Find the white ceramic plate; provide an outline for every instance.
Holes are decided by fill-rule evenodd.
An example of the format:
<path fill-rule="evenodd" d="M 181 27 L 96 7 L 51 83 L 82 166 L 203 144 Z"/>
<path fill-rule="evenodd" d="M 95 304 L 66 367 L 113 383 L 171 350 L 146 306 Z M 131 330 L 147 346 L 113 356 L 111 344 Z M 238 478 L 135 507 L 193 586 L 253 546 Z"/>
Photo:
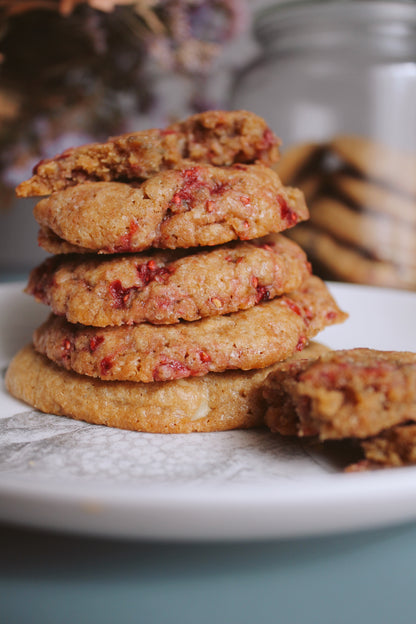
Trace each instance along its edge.
<path fill-rule="evenodd" d="M 351 474 L 342 473 L 334 459 L 315 452 L 309 443 L 292 442 L 263 431 L 241 431 L 205 434 L 171 435 L 143 434 L 95 426 L 37 412 L 6 394 L 3 386 L 0 390 L 0 520 L 21 524 L 89 534 L 136 538 L 200 540 L 219 539 L 249 539 L 306 536 L 373 527 L 416 519 L 416 468 L 410 468 Z M 319 340 L 334 348 L 366 347 L 416 351 L 416 294 L 350 285 L 329 284 L 331 289 L 342 308 L 351 314 L 345 325 L 329 328 L 319 336 Z M 0 364 L 4 369 L 16 351 L 29 340 L 33 329 L 44 319 L 48 311 L 21 292 L 22 284 L 0 285 Z"/>

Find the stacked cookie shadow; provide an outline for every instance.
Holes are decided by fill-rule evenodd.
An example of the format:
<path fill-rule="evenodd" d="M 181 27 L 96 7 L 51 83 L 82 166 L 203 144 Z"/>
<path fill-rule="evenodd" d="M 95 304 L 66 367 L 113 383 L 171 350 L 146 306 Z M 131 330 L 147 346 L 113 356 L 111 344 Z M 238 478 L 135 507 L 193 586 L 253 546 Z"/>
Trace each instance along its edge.
<path fill-rule="evenodd" d="M 277 171 L 285 184 L 296 184 L 304 191 L 310 211 L 310 220 L 293 231 L 293 239 L 300 243 L 307 253 L 317 273 L 326 278 L 389 287 L 416 289 L 416 155 L 395 150 L 362 137 L 349 135 L 335 136 L 326 144 L 303 143 L 293 146 L 284 153 L 277 167 Z"/>
<path fill-rule="evenodd" d="M 40 226 L 39 244 L 53 255 L 31 273 L 26 291 L 51 308 L 53 314 L 34 332 L 33 343 L 16 355 L 5 378 L 9 391 L 38 409 L 111 426 L 153 432 L 212 431 L 261 425 L 264 408 L 261 385 L 277 363 L 300 354 L 317 354 L 319 347 L 308 343 L 322 328 L 346 319 L 322 281 L 311 273 L 306 255 L 298 245 L 280 234 L 309 216 L 301 191 L 283 185 L 272 166 L 278 158 L 278 140 L 262 119 L 246 111 L 218 112 L 202 113 L 162 130 L 143 131 L 72 149 L 38 165 L 32 178 L 18 187 L 19 196 L 44 195 L 33 211 Z"/>

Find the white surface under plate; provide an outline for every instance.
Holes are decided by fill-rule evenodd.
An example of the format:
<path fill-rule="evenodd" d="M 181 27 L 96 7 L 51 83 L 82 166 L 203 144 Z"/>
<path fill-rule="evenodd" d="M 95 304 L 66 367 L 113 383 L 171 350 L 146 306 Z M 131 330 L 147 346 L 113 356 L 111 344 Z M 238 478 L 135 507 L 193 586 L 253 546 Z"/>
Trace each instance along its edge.
<path fill-rule="evenodd" d="M 345 475 L 333 460 L 315 451 L 309 442 L 297 443 L 263 431 L 239 431 L 220 433 L 177 435 L 144 434 L 101 427 L 37 412 L 6 394 L 4 384 L 0 390 L 0 520 L 26 525 L 89 534 L 136 538 L 200 540 L 219 539 L 250 539 L 307 536 L 379 526 L 416 519 L 416 467 Z M 369 347 L 400 350 L 416 350 L 416 294 L 350 285 L 329 284 L 341 307 L 351 314 L 346 324 L 326 329 L 318 339 L 333 348 Z M 0 365 L 4 371 L 13 354 L 30 339 L 32 331 L 47 315 L 47 309 L 22 293 L 22 284 L 0 285 Z"/>

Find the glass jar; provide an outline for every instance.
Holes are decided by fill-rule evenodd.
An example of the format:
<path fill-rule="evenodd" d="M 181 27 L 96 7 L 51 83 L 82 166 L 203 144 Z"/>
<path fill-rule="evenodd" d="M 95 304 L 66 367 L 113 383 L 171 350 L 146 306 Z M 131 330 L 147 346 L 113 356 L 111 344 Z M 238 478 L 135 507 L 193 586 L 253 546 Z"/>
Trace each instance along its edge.
<path fill-rule="evenodd" d="M 282 157 L 277 169 L 285 184 L 303 188 L 310 211 L 310 220 L 293 228 L 289 234 L 307 250 L 315 272 L 326 278 L 416 290 L 416 4 L 412 2 L 388 2 L 375 0 L 325 1 L 292 3 L 274 5 L 258 15 L 254 25 L 255 35 L 262 49 L 260 55 L 239 74 L 233 89 L 231 107 L 251 110 L 263 116 L 282 140 Z"/>

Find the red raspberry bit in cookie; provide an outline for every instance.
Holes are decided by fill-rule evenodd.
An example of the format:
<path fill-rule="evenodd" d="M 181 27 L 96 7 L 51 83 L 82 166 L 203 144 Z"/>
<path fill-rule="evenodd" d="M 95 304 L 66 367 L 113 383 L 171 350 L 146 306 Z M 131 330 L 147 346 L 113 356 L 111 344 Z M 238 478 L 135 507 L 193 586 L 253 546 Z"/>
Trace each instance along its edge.
<path fill-rule="evenodd" d="M 199 353 L 199 357 L 201 361 L 201 362 L 206 363 L 211 361 L 211 359 L 210 355 L 203 351 L 200 351 Z"/>
<path fill-rule="evenodd" d="M 173 195 L 171 202 L 172 203 L 178 206 L 182 204 L 183 197 L 182 196 L 180 192 L 178 192 Z"/>
<path fill-rule="evenodd" d="M 168 360 L 168 358 L 161 358 L 161 362 L 153 371 L 153 377 L 154 381 L 164 381 L 189 377 L 192 373 L 190 369 L 183 364 L 175 360 Z"/>
<path fill-rule="evenodd" d="M 312 310 L 310 308 L 304 307 L 303 308 L 303 316 L 306 323 L 309 324 L 312 319 L 314 318 L 314 314 Z M 330 318 L 334 318 L 336 315 L 336 313 L 332 313 L 334 314 L 334 317 L 330 317 Z M 330 313 L 329 313 L 330 315 L 332 314 Z"/>
<path fill-rule="evenodd" d="M 120 280 L 116 280 L 109 284 L 109 290 L 111 295 L 113 299 L 113 307 L 117 309 L 122 309 L 127 307 L 129 301 L 130 295 L 132 288 L 124 288 L 122 285 Z"/>
<path fill-rule="evenodd" d="M 293 301 L 287 298 L 283 297 L 281 301 L 285 305 L 294 312 L 298 315 L 302 317 L 303 316 L 301 308 Z"/>
<path fill-rule="evenodd" d="M 113 356 L 109 355 L 108 355 L 101 360 L 100 364 L 100 368 L 101 376 L 105 376 L 109 374 L 111 370 L 114 365 L 114 361 Z"/>
<path fill-rule="evenodd" d="M 194 199 L 192 192 L 189 188 L 183 188 L 179 191 L 178 191 L 173 195 L 170 206 L 172 209 L 172 204 L 177 207 L 181 207 L 185 206 L 186 209 L 190 209 L 192 207 Z"/>
<path fill-rule="evenodd" d="M 175 270 L 174 267 L 166 266 L 157 267 L 155 260 L 151 260 L 146 263 L 136 265 L 136 269 L 143 286 L 145 286 L 154 280 L 160 283 L 165 283 L 169 277 L 173 274 Z"/>
<path fill-rule="evenodd" d="M 136 219 L 132 219 L 129 225 L 129 234 L 132 236 L 139 228 L 139 224 Z"/>
<path fill-rule="evenodd" d="M 71 341 L 67 338 L 65 338 L 62 343 L 62 359 L 67 361 L 70 357 L 71 345 Z"/>
<path fill-rule="evenodd" d="M 63 160 L 67 158 L 73 154 L 74 150 L 74 148 L 73 147 L 69 147 L 60 154 L 55 157 L 56 160 Z"/>
<path fill-rule="evenodd" d="M 274 246 L 274 244 L 265 243 L 265 244 L 260 245 L 260 249 L 261 248 L 267 251 L 272 251 Z"/>
<path fill-rule="evenodd" d="M 46 161 L 48 159 L 42 159 L 38 162 L 36 163 L 32 170 L 33 175 L 37 175 L 39 171 L 40 167 L 42 167 Z"/>
<path fill-rule="evenodd" d="M 243 260 L 243 257 L 241 256 L 236 257 L 231 255 L 227 255 L 225 258 L 225 259 L 227 262 L 231 262 L 236 264 L 240 264 Z"/>
<path fill-rule="evenodd" d="M 192 167 L 192 168 L 184 170 L 182 173 L 182 178 L 185 179 L 181 189 L 175 193 L 172 200 L 175 205 L 181 205 L 184 203 L 189 207 L 191 207 L 193 203 L 194 197 L 194 191 L 203 185 L 200 180 L 200 168 L 196 167 Z"/>
<path fill-rule="evenodd" d="M 154 273 L 153 277 L 154 281 L 158 282 L 159 283 L 166 283 L 166 282 L 170 276 L 174 273 L 175 269 L 172 267 L 159 267 Z"/>
<path fill-rule="evenodd" d="M 258 288 L 258 278 L 254 276 L 251 277 L 251 282 L 252 286 L 256 289 Z"/>
<path fill-rule="evenodd" d="M 289 227 L 294 226 L 298 221 L 298 216 L 294 210 L 290 208 L 290 207 L 286 201 L 282 196 L 278 195 L 277 197 L 277 201 L 280 207 L 281 214 L 281 218 L 287 223 Z"/>
<path fill-rule="evenodd" d="M 307 340 L 306 336 L 302 335 L 301 335 L 296 346 L 296 350 L 298 351 L 302 351 L 306 345 L 307 344 Z"/>
<path fill-rule="evenodd" d="M 256 291 L 257 289 L 256 304 L 257 304 L 263 301 L 268 301 L 270 298 L 270 291 L 268 287 L 266 286 L 257 286 Z"/>
<path fill-rule="evenodd" d="M 239 197 L 241 203 L 246 206 L 250 205 L 250 198 L 247 196 L 243 195 Z"/>
<path fill-rule="evenodd" d="M 314 318 L 314 314 L 312 310 L 308 307 L 300 306 L 291 300 L 283 297 L 282 302 L 286 305 L 297 314 L 303 318 L 305 325 L 309 325 L 310 321 Z"/>
<path fill-rule="evenodd" d="M 222 182 L 216 182 L 213 188 L 210 189 L 210 194 L 215 196 L 219 196 L 224 194 L 229 187 L 228 183 Z"/>
<path fill-rule="evenodd" d="M 262 141 L 259 147 L 262 149 L 266 150 L 273 146 L 277 144 L 277 138 L 271 130 L 270 128 L 266 128 L 263 134 Z"/>
<path fill-rule="evenodd" d="M 197 191 L 202 188 L 206 189 L 212 197 L 217 197 L 223 194 L 228 189 L 228 184 L 221 182 L 210 182 L 201 178 L 201 168 L 196 166 L 185 170 L 181 174 L 184 181 L 181 188 L 175 192 L 170 203 L 170 209 L 191 209 L 195 201 Z M 211 200 L 207 200 L 206 205 L 207 212 L 212 212 L 215 207 L 215 203 Z"/>
<path fill-rule="evenodd" d="M 182 172 L 182 176 L 188 184 L 192 185 L 195 184 L 199 184 L 200 182 L 199 176 L 200 174 L 200 167 L 192 167 L 188 169 L 186 169 Z"/>
<path fill-rule="evenodd" d="M 336 318 L 337 314 L 335 311 L 329 311 L 328 313 L 327 311 L 326 317 L 328 320 L 332 320 Z"/>
<path fill-rule="evenodd" d="M 139 229 L 139 225 L 136 219 L 132 219 L 129 225 L 128 230 L 119 240 L 118 244 L 114 246 L 114 249 L 109 251 L 113 251 L 116 253 L 132 252 L 132 239 L 135 233 Z"/>
<path fill-rule="evenodd" d="M 101 344 L 105 341 L 103 336 L 94 336 L 90 339 L 89 344 L 89 349 L 90 353 L 94 353 L 99 346 Z"/>
<path fill-rule="evenodd" d="M 148 284 L 151 280 L 152 278 L 152 270 L 149 266 L 149 262 L 145 263 L 136 265 L 136 269 L 139 277 L 143 285 L 144 286 Z M 152 262 L 154 261 L 149 261 Z"/>

